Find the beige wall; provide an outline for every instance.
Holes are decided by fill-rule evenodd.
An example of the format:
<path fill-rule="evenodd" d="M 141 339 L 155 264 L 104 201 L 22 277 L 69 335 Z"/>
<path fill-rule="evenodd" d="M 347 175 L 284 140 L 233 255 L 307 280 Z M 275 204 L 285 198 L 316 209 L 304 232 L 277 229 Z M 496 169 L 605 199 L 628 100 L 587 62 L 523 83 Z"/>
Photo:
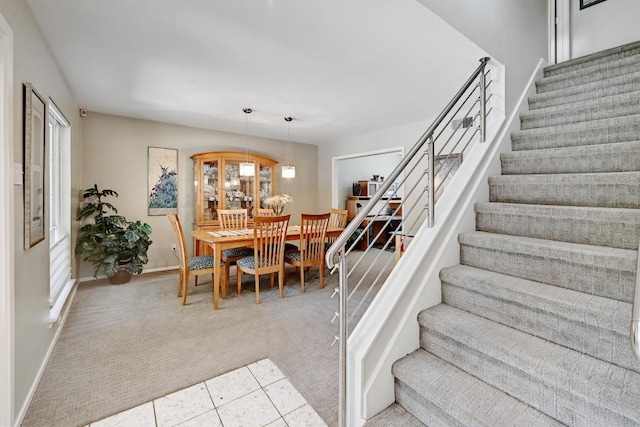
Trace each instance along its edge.
<path fill-rule="evenodd" d="M 194 128 L 90 112 L 82 121 L 84 140 L 82 156 L 83 170 L 82 184 L 84 189 L 97 183 L 100 188 L 109 188 L 118 192 L 120 196 L 112 202 L 128 220 L 139 220 L 149 223 L 153 229 L 149 258 L 146 269 L 158 269 L 176 266 L 176 261 L 171 251 L 171 245 L 174 239 L 169 223 L 164 216 L 147 216 L 147 150 L 149 146 L 178 149 L 179 205 L 178 210 L 185 232 L 189 232 L 194 217 L 193 208 L 193 175 L 191 155 L 202 152 L 225 150 L 246 151 L 246 134 L 238 134 Z M 296 178 L 291 180 L 281 179 L 280 164 L 276 168 L 276 192 L 291 194 L 295 202 L 284 210 L 291 214 L 293 223 L 299 223 L 300 212 L 318 212 L 317 198 L 318 150 L 316 145 L 291 143 L 291 164 L 296 166 Z M 249 148 L 251 152 L 275 159 L 281 163 L 286 160 L 287 142 L 255 137 L 249 137 Z M 93 272 L 89 264 L 81 262 L 80 278 L 91 277 Z"/>
<path fill-rule="evenodd" d="M 13 292 L 14 306 L 14 331 L 15 345 L 13 351 L 15 387 L 13 417 L 19 417 L 26 404 L 30 392 L 43 368 L 47 353 L 51 348 L 60 324 L 49 327 L 49 238 L 28 250 L 23 249 L 23 186 L 14 185 L 15 205 L 13 223 L 15 247 L 14 251 L 15 271 Z M 0 0 L 0 12 L 11 27 L 14 33 L 14 162 L 23 164 L 23 142 L 22 137 L 23 115 L 22 82 L 31 82 L 42 97 L 52 99 L 71 123 L 72 131 L 72 193 L 77 195 L 79 178 L 81 173 L 80 154 L 81 131 L 78 119 L 78 108 L 62 75 L 25 1 L 17 0 Z"/>

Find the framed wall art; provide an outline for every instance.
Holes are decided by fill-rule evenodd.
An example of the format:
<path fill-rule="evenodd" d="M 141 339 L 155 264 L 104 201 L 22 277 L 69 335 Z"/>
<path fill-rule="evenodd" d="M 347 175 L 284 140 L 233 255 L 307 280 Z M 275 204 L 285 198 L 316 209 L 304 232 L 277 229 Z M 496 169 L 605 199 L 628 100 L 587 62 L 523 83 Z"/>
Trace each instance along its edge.
<path fill-rule="evenodd" d="M 434 170 L 435 174 L 434 179 L 434 189 L 435 187 L 434 201 L 437 201 L 452 177 L 458 169 L 462 161 L 462 153 L 453 153 L 446 155 L 439 155 L 434 158 Z"/>
<path fill-rule="evenodd" d="M 45 101 L 38 94 L 31 83 L 24 83 L 23 88 L 24 114 L 24 157 L 24 184 L 23 188 L 24 202 L 24 219 L 25 249 L 29 249 L 45 239 L 46 214 L 45 205 L 45 129 L 46 125 L 45 114 Z"/>
<path fill-rule="evenodd" d="M 158 147 L 148 147 L 148 215 L 153 216 L 172 214 L 176 214 L 178 205 L 178 150 Z"/>
<path fill-rule="evenodd" d="M 580 2 L 579 6 L 580 10 L 594 5 L 602 2 L 607 0 L 580 0 Z"/>

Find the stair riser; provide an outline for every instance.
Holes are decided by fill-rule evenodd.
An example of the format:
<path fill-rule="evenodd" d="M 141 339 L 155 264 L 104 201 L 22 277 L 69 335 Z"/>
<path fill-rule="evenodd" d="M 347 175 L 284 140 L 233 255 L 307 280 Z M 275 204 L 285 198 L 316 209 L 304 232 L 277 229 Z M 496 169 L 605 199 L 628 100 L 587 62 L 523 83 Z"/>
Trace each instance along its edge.
<path fill-rule="evenodd" d="M 536 89 L 537 93 L 542 93 L 594 82 L 602 81 L 624 75 L 640 71 L 640 62 L 636 56 L 615 61 L 617 62 L 578 70 L 574 72 L 563 73 L 563 74 L 544 78 L 536 81 Z"/>
<path fill-rule="evenodd" d="M 447 426 L 465 427 L 465 424 L 458 421 L 452 416 L 424 396 L 422 396 L 414 390 L 396 379 L 394 389 L 396 401 L 399 404 L 423 423 L 430 427 Z"/>
<path fill-rule="evenodd" d="M 640 420 L 630 420 L 582 395 L 579 391 L 573 391 L 569 378 L 562 378 L 560 373 L 540 371 L 543 367 L 525 366 L 515 366 L 518 356 L 495 349 L 496 354 L 488 354 L 475 348 L 467 342 L 463 342 L 454 337 L 445 335 L 434 329 L 421 327 L 420 346 L 429 352 L 497 388 L 526 403 L 557 420 L 570 426 L 587 425 L 614 426 L 633 425 Z M 594 383 L 593 388 L 599 387 Z"/>
<path fill-rule="evenodd" d="M 533 150 L 504 153 L 501 155 L 502 175 L 531 174 L 553 174 L 617 172 L 640 171 L 640 142 L 621 143 L 550 149 Z"/>
<path fill-rule="evenodd" d="M 561 287 L 626 302 L 631 302 L 635 280 L 635 272 L 634 259 L 591 255 L 543 248 L 538 248 L 524 244 L 519 247 L 511 247 L 497 248 L 473 246 L 461 243 L 461 264 Z"/>
<path fill-rule="evenodd" d="M 640 115 L 636 115 L 585 123 L 581 123 L 522 131 L 511 133 L 512 149 L 515 151 L 562 147 L 568 147 L 636 141 L 640 132 Z"/>
<path fill-rule="evenodd" d="M 516 329 L 606 361 L 638 372 L 640 368 L 632 355 L 629 343 L 628 328 L 631 317 L 631 308 L 629 304 L 617 303 L 619 309 L 624 309 L 628 316 L 619 316 L 614 329 L 610 324 L 600 325 L 585 322 L 572 317 L 571 307 L 567 307 L 567 303 L 550 301 L 537 295 L 527 294 L 483 283 L 474 283 L 473 288 L 468 285 L 443 281 L 443 302 L 457 308 L 514 328 Z M 587 313 L 591 317 L 598 317 L 593 313 Z"/>
<path fill-rule="evenodd" d="M 612 247 L 637 250 L 640 237 L 640 216 L 616 211 L 612 212 L 600 211 L 594 212 L 585 208 L 586 212 L 577 212 L 570 210 L 559 212 L 550 209 L 545 211 L 534 206 L 529 209 L 525 204 L 522 210 L 494 208 L 490 210 L 484 209 L 476 212 L 476 230 L 485 232 L 529 237 L 574 243 Z"/>
<path fill-rule="evenodd" d="M 566 106 L 550 107 L 549 109 L 537 110 L 521 114 L 521 129 L 523 130 L 591 121 L 631 115 L 640 114 L 640 99 L 635 92 L 632 96 L 625 94 L 610 98 L 586 101 L 576 104 L 571 104 Z"/>
<path fill-rule="evenodd" d="M 544 72 L 545 77 L 549 77 L 572 72 L 577 70 L 622 60 L 640 54 L 640 42 L 627 43 L 628 44 L 593 54 L 545 67 Z"/>
<path fill-rule="evenodd" d="M 628 173 L 602 174 L 550 175 L 519 175 L 489 177 L 490 202 L 535 204 L 624 208 L 640 208 L 640 174 L 636 172 Z"/>
<path fill-rule="evenodd" d="M 528 98 L 529 109 L 533 110 L 583 101 L 596 99 L 636 91 L 640 85 L 640 73 L 631 73 L 604 81 L 591 83 L 584 85 L 568 87 L 560 90 L 534 95 Z"/>

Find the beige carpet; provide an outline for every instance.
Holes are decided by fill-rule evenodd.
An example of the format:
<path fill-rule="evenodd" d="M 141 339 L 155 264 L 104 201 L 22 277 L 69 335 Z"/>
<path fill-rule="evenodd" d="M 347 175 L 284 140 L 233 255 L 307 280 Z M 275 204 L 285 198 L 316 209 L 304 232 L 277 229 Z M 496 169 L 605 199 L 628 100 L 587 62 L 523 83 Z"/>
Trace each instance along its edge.
<path fill-rule="evenodd" d="M 289 266 L 284 299 L 279 298 L 277 287 L 269 288 L 268 277 L 262 278 L 261 305 L 254 304 L 253 276 L 244 276 L 243 292 L 239 297 L 232 291 L 227 299 L 221 301 L 220 310 L 214 312 L 210 282 L 191 289 L 187 306 L 181 306 L 176 294 L 178 272 L 140 275 L 126 285 L 111 285 L 105 280 L 81 283 L 63 330 L 24 421 L 22 426 L 81 426 L 172 392 L 267 357 L 278 366 L 328 425 L 337 425 L 338 346 L 329 347 L 338 327 L 329 323 L 337 306 L 337 299 L 329 299 L 337 283 L 337 275 L 327 276 L 325 289 L 320 289 L 316 269 L 313 280 L 306 282 L 306 293 L 301 295 L 298 277 Z"/>

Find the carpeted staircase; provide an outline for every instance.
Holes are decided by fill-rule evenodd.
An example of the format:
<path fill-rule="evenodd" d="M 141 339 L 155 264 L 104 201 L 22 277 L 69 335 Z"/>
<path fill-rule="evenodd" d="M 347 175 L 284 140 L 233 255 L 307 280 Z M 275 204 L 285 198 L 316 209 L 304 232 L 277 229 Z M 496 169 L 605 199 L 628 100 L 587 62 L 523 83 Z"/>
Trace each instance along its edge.
<path fill-rule="evenodd" d="M 477 231 L 459 235 L 461 264 L 441 271 L 443 303 L 419 314 L 421 348 L 394 363 L 396 404 L 366 423 L 368 427 L 411 425 L 545 426 L 549 425 L 594 426 L 640 425 L 640 363 L 631 356 L 629 332 L 640 228 L 640 41 L 545 68 L 544 78 L 536 82 L 537 94 L 529 98 L 529 111 L 521 115 L 521 130 L 512 135 L 512 152 L 501 155 L 502 175 L 489 178 L 490 202 L 475 205 Z"/>

